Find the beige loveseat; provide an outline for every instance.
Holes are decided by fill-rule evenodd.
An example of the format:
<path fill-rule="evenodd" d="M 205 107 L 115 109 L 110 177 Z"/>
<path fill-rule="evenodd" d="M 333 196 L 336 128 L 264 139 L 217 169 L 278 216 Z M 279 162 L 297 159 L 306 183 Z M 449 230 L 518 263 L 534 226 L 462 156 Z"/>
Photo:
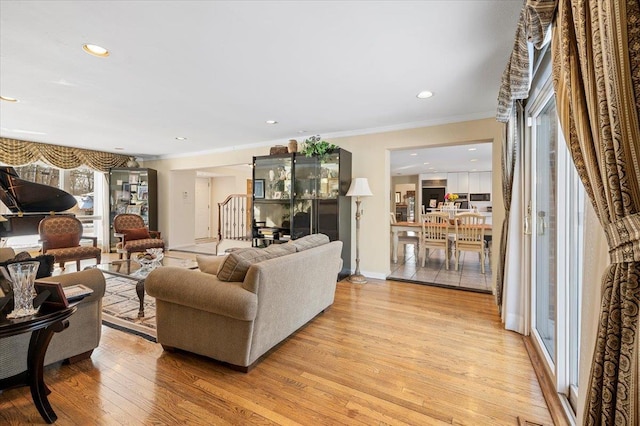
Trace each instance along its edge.
<path fill-rule="evenodd" d="M 89 357 L 94 349 L 99 345 L 101 334 L 102 300 L 105 290 L 105 278 L 98 268 L 46 278 L 46 280 L 60 282 L 65 286 L 81 284 L 93 289 L 93 293 L 82 300 L 77 306 L 77 310 L 69 319 L 69 327 L 60 333 L 55 333 L 49 345 L 45 358 L 45 365 L 64 360 L 75 361 Z M 0 339 L 0 378 L 10 377 L 25 370 L 30 333 Z M 14 251 L 10 248 L 0 248 L 0 263 L 14 257 Z"/>
<path fill-rule="evenodd" d="M 294 253 L 250 264 L 243 281 L 221 282 L 222 272 L 218 270 L 218 275 L 195 270 L 167 267 L 159 268 L 150 274 L 145 283 L 148 294 L 156 298 L 157 341 L 167 350 L 176 348 L 203 355 L 228 364 L 245 372 L 255 365 L 261 356 L 331 305 L 334 300 L 337 276 L 342 266 L 341 254 L 342 242 L 338 241 L 330 242 L 325 235 L 315 235 L 264 249 L 240 249 L 240 253 L 261 254 L 260 250 L 274 249 L 279 250 L 288 249 Z M 227 272 L 227 278 L 238 272 L 238 264 Z M 322 242 L 318 246 L 307 248 L 309 240 Z M 237 252 L 228 255 L 231 259 Z"/>

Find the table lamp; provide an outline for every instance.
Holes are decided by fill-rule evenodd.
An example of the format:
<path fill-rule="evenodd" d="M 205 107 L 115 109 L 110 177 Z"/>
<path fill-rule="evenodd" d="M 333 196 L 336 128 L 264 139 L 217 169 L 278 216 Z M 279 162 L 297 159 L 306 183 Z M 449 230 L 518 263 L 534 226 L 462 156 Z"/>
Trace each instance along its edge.
<path fill-rule="evenodd" d="M 349 190 L 345 196 L 356 197 L 356 216 L 355 214 L 356 222 L 356 268 L 354 273 L 347 278 L 349 282 L 361 284 L 367 283 L 366 277 L 363 276 L 360 272 L 359 261 L 360 263 L 359 252 L 360 217 L 362 213 L 360 205 L 361 203 L 360 197 L 371 196 L 373 195 L 369 187 L 367 178 L 353 178 Z"/>

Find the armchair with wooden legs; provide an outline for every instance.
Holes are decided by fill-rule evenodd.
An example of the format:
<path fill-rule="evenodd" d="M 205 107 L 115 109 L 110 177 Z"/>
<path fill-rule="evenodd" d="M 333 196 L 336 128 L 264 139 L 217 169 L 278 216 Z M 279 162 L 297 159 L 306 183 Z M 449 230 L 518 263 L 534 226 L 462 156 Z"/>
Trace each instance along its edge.
<path fill-rule="evenodd" d="M 165 245 L 162 239 L 160 231 L 150 231 L 146 226 L 142 217 L 138 215 L 129 213 L 116 215 L 113 222 L 114 234 L 120 241 L 117 243 L 116 247 L 120 260 L 126 253 L 126 258 L 130 259 L 131 253 L 138 252 L 144 252 L 148 249 L 153 248 L 160 248 L 164 249 Z"/>
<path fill-rule="evenodd" d="M 96 259 L 96 263 L 100 263 L 101 259 L 101 248 L 97 247 L 97 237 L 83 236 L 83 227 L 81 221 L 72 216 L 50 216 L 41 220 L 38 227 L 39 236 L 42 243 L 42 254 L 49 254 L 54 256 L 54 262 L 59 264 L 63 270 L 65 266 L 65 262 L 70 261 L 75 261 L 77 269 L 80 272 L 80 261 L 86 259 Z M 92 242 L 92 246 L 86 245 L 80 245 L 80 240 L 88 240 Z"/>

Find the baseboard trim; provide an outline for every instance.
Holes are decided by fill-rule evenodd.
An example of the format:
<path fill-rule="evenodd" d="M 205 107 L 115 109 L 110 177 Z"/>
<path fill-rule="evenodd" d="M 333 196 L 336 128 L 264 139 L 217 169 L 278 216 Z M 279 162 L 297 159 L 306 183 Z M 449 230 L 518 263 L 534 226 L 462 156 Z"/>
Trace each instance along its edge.
<path fill-rule="evenodd" d="M 537 377 L 544 398 L 555 426 L 570 426 L 573 424 L 568 417 L 560 396 L 557 392 L 554 383 L 548 375 L 544 364 L 541 357 L 532 341 L 530 336 L 522 336 L 523 342 Z"/>

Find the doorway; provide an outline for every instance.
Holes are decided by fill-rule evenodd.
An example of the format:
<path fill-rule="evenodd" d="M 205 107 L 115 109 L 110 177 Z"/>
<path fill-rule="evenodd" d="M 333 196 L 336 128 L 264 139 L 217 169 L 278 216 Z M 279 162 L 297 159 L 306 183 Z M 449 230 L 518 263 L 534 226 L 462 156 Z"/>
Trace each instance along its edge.
<path fill-rule="evenodd" d="M 195 188 L 195 239 L 198 240 L 211 239 L 211 201 L 210 178 L 196 177 Z"/>
<path fill-rule="evenodd" d="M 398 189 L 396 184 L 398 180 L 416 181 L 416 211 L 415 220 L 391 225 L 391 245 L 390 273 L 388 279 L 489 293 L 492 289 L 493 273 L 491 266 L 492 250 L 492 195 L 493 177 L 492 173 L 493 155 L 491 142 L 483 141 L 477 143 L 406 149 L 391 152 L 390 168 L 392 195 L 391 206 L 395 208 Z M 456 270 L 456 243 L 458 236 L 454 226 L 448 228 L 448 250 L 436 249 L 420 252 L 418 242 L 404 237 L 422 233 L 422 214 L 433 212 L 447 213 L 454 222 L 455 214 L 470 213 L 479 215 L 484 223 L 484 234 L 479 237 L 484 243 L 484 260 L 478 251 L 459 251 L 458 266 Z M 444 197 L 447 193 L 456 195 L 460 202 L 447 205 Z M 484 194 L 479 201 L 469 201 L 472 195 Z"/>

